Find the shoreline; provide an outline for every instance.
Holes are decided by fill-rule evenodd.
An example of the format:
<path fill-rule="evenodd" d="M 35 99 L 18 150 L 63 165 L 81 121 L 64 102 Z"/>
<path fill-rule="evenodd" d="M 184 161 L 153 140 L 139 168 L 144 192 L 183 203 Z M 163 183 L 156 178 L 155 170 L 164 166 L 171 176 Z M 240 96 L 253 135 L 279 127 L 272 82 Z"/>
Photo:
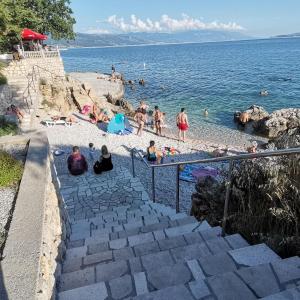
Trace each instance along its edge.
<path fill-rule="evenodd" d="M 234 148 L 239 151 L 251 145 L 252 140 L 256 140 L 260 144 L 267 142 L 267 139 L 262 137 L 253 135 L 246 132 L 224 127 L 221 125 L 212 125 L 196 127 L 197 125 L 190 129 L 187 133 L 188 140 L 193 144 L 200 142 L 204 145 L 215 148 Z M 121 84 L 121 81 L 113 82 L 108 81 L 109 76 L 110 75 L 92 72 L 72 72 L 68 74 L 83 83 L 87 83 L 93 90 L 94 94 L 101 98 L 105 94 L 108 92 L 113 95 L 117 95 L 118 99 L 122 99 L 126 93 L 126 85 Z M 175 124 L 168 123 L 167 128 L 163 128 L 163 133 L 171 140 L 177 141 L 177 129 Z M 128 100 L 134 108 L 136 104 L 129 100 Z M 115 105 L 116 109 L 121 108 Z M 122 88 L 122 93 L 119 92 Z"/>

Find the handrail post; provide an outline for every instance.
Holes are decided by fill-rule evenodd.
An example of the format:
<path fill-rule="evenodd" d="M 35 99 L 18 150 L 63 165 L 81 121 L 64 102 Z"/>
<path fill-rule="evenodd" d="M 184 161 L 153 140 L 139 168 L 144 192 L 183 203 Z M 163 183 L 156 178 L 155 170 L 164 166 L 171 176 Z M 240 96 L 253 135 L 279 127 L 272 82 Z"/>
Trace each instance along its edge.
<path fill-rule="evenodd" d="M 152 199 L 154 203 L 156 202 L 155 191 L 155 169 L 154 167 L 150 168 L 152 169 Z"/>
<path fill-rule="evenodd" d="M 180 207 L 179 203 L 180 199 L 179 200 L 180 196 L 180 176 L 179 178 L 180 172 L 180 165 L 177 165 L 176 168 L 176 213 L 179 213 L 180 211 Z"/>
<path fill-rule="evenodd" d="M 232 179 L 232 174 L 234 162 L 235 161 L 231 160 L 229 166 L 229 170 L 228 179 L 226 185 L 226 193 L 225 200 L 223 217 L 222 226 L 222 237 L 224 237 L 226 233 L 225 230 L 226 230 L 226 226 L 228 215 L 228 210 L 230 193 L 231 189 Z"/>
<path fill-rule="evenodd" d="M 132 149 L 131 152 L 132 166 L 133 177 L 135 178 L 136 176 L 135 171 L 134 156 L 134 149 Z"/>

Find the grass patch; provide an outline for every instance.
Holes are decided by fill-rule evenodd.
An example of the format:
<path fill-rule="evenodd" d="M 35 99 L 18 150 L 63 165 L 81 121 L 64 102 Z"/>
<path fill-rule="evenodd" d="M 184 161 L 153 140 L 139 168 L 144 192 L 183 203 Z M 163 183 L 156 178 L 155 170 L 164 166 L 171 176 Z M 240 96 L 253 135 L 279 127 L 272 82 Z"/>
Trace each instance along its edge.
<path fill-rule="evenodd" d="M 4 117 L 0 117 L 0 137 L 12 134 L 13 135 L 17 134 L 18 130 L 18 128 L 17 124 L 10 122 L 6 121 Z"/>
<path fill-rule="evenodd" d="M 5 187 L 12 186 L 19 182 L 21 180 L 23 172 L 23 166 L 21 162 L 15 159 L 9 154 L 8 153 L 1 150 L 0 151 L 0 187 Z"/>

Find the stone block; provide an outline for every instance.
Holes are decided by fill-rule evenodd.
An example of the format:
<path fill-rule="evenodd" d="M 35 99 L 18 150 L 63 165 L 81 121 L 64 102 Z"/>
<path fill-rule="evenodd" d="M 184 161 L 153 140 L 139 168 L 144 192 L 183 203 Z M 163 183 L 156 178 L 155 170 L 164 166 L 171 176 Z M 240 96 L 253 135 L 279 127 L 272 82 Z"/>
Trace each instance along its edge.
<path fill-rule="evenodd" d="M 192 280 L 192 276 L 191 272 L 188 267 L 184 264 L 183 263 L 179 263 L 171 266 L 167 266 L 156 269 L 149 270 L 147 273 L 147 277 L 150 284 L 156 289 L 162 289 L 167 287 L 176 285 L 185 284 Z"/>
<path fill-rule="evenodd" d="M 231 249 L 227 243 L 226 243 L 224 239 L 220 237 L 221 238 L 212 239 L 207 241 L 206 243 L 208 247 L 214 255 L 215 254 L 216 254 L 224 252 L 231 250 Z"/>
<path fill-rule="evenodd" d="M 84 246 L 84 239 L 79 239 L 81 240 L 77 240 L 68 242 L 67 247 L 68 248 L 70 249 L 71 248 L 81 247 Z"/>
<path fill-rule="evenodd" d="M 134 279 L 136 294 L 138 295 L 142 295 L 148 293 L 148 289 L 146 276 L 144 272 L 134 273 Z"/>
<path fill-rule="evenodd" d="M 69 273 L 63 273 L 60 278 L 60 284 L 59 282 L 60 289 L 58 290 L 63 291 L 73 289 L 84 286 L 94 284 L 95 282 L 95 272 L 94 267 L 84 269 Z"/>
<path fill-rule="evenodd" d="M 87 256 L 83 258 L 83 263 L 85 266 L 93 264 L 105 262 L 112 261 L 112 251 L 104 251 L 106 252 L 101 252 L 90 255 Z"/>
<path fill-rule="evenodd" d="M 152 233 L 150 232 L 151 233 L 146 233 L 133 236 L 128 237 L 128 241 L 130 246 L 135 246 L 140 244 L 149 242 L 154 241 L 154 238 Z"/>
<path fill-rule="evenodd" d="M 188 216 L 184 213 L 177 213 L 175 214 L 170 216 L 170 220 L 177 220 L 182 219 Z"/>
<path fill-rule="evenodd" d="M 138 257 L 134 257 L 136 258 L 129 259 L 129 262 L 131 274 L 138 273 L 138 272 L 142 272 L 143 270 L 143 269 L 140 258 Z"/>
<path fill-rule="evenodd" d="M 192 232 L 199 226 L 199 223 L 195 223 L 197 222 L 189 224 L 188 224 L 181 226 L 169 228 L 165 229 L 165 232 L 168 237 L 172 237 L 181 235 Z"/>
<path fill-rule="evenodd" d="M 299 300 L 300 298 L 300 289 L 294 288 L 292 288 L 279 293 L 262 298 L 262 299 L 267 300 Z"/>
<path fill-rule="evenodd" d="M 193 296 L 191 294 L 188 290 L 184 285 L 180 285 L 178 286 L 174 286 L 170 287 L 157 291 L 132 298 L 135 300 L 164 300 L 168 299 L 177 300 L 194 300 Z"/>
<path fill-rule="evenodd" d="M 270 249 L 267 245 L 263 244 L 260 244 L 243 248 L 242 248 L 229 251 L 229 253 L 236 263 L 242 266 L 252 266 L 273 262 L 279 260 L 280 258 L 277 254 Z"/>
<path fill-rule="evenodd" d="M 123 248 L 127 246 L 127 239 L 125 238 L 121 238 L 123 239 L 118 239 L 110 241 L 109 244 L 110 249 L 114 250 Z"/>
<path fill-rule="evenodd" d="M 99 252 L 108 251 L 109 249 L 109 244 L 108 242 L 104 242 L 102 243 L 90 245 L 88 246 L 87 255 L 89 255 L 94 254 Z"/>
<path fill-rule="evenodd" d="M 241 279 L 234 274 L 230 272 L 231 273 L 226 273 L 221 276 L 215 276 L 207 278 L 207 282 L 211 289 L 218 299 L 227 300 L 239 299 L 248 300 L 252 300 L 257 299 L 252 292 Z"/>
<path fill-rule="evenodd" d="M 164 252 L 155 253 L 155 254 L 146 255 L 141 257 L 142 264 L 147 271 L 152 269 L 157 270 L 165 266 L 169 266 L 174 264 L 173 260 L 169 252 L 168 251 L 164 251 Z"/>
<path fill-rule="evenodd" d="M 215 255 L 201 258 L 198 260 L 202 269 L 206 275 L 212 276 L 215 275 L 222 274 L 228 272 L 235 271 L 237 268 L 234 262 L 231 258 L 227 253 L 223 253 Z"/>
<path fill-rule="evenodd" d="M 202 243 L 204 241 L 199 233 L 200 232 L 193 232 L 185 234 L 184 233 L 184 237 L 188 244 Z"/>
<path fill-rule="evenodd" d="M 252 267 L 240 269 L 237 273 L 250 288 L 254 291 L 256 295 L 260 298 L 273 294 L 280 292 L 280 288 L 278 284 L 274 274 L 269 264 L 261 265 Z"/>
<path fill-rule="evenodd" d="M 106 300 L 108 296 L 107 290 L 105 285 L 103 282 L 99 283 L 98 283 L 83 287 L 77 288 L 59 293 L 59 299 L 62 300 L 80 300 L 84 299 L 93 300 Z"/>
<path fill-rule="evenodd" d="M 188 259 L 187 264 L 192 273 L 195 280 L 204 279 L 205 279 L 205 276 L 197 260 L 195 259 L 191 260 L 189 260 Z"/>
<path fill-rule="evenodd" d="M 161 230 L 169 227 L 169 224 L 166 222 L 160 222 L 158 223 L 157 223 L 145 226 L 141 228 L 141 232 L 145 233 L 155 231 Z"/>
<path fill-rule="evenodd" d="M 129 230 L 142 227 L 143 226 L 145 225 L 143 224 L 142 220 L 138 221 L 132 222 L 122 225 L 124 226 L 125 230 Z"/>
<path fill-rule="evenodd" d="M 176 236 L 171 238 L 158 241 L 159 245 L 159 246 L 162 251 L 174 248 L 181 247 L 186 245 L 186 243 L 183 237 L 184 236 Z"/>
<path fill-rule="evenodd" d="M 120 277 L 126 274 L 129 270 L 126 261 L 115 261 L 117 262 L 112 262 L 105 264 L 97 265 L 96 268 L 96 281 L 99 282 L 104 281 L 108 281 L 118 277 Z"/>
<path fill-rule="evenodd" d="M 127 260 L 134 257 L 135 256 L 132 248 L 131 247 L 127 247 L 125 248 L 114 250 L 113 251 L 114 260 Z"/>
<path fill-rule="evenodd" d="M 205 241 L 207 241 L 211 239 L 216 239 L 214 238 L 219 237 L 221 236 L 222 228 L 218 226 L 211 228 L 207 230 L 201 231 L 200 234 Z"/>
<path fill-rule="evenodd" d="M 186 216 L 183 218 L 177 219 L 177 223 L 179 226 L 188 224 L 197 222 L 197 219 L 195 217 L 191 216 Z"/>
<path fill-rule="evenodd" d="M 83 263 L 83 258 L 81 257 L 79 258 L 68 259 L 63 262 L 63 272 L 66 273 L 72 272 L 75 271 L 80 270 L 81 267 Z"/>
<path fill-rule="evenodd" d="M 110 241 L 109 240 L 109 234 L 101 234 L 103 235 L 89 237 L 85 239 L 85 245 L 87 246 L 89 245 L 102 243 Z"/>
<path fill-rule="evenodd" d="M 209 296 L 211 293 L 209 289 L 204 281 L 200 279 L 200 280 L 193 281 L 189 283 L 190 290 L 191 290 L 193 295 L 197 300 L 202 299 L 205 297 Z"/>
<path fill-rule="evenodd" d="M 210 251 L 205 244 L 206 243 L 202 243 L 200 244 L 195 244 L 181 247 L 173 249 L 170 250 L 176 262 L 184 261 L 189 260 L 201 258 L 201 257 L 205 257 L 211 255 Z"/>
<path fill-rule="evenodd" d="M 68 249 L 66 253 L 66 259 L 71 259 L 84 257 L 87 253 L 87 246 L 82 246 L 84 247 L 79 247 Z"/>
<path fill-rule="evenodd" d="M 228 243 L 232 249 L 236 249 L 243 248 L 249 246 L 248 242 L 243 238 L 242 238 L 240 234 L 235 234 L 227 236 L 226 235 L 225 239 Z"/>
<path fill-rule="evenodd" d="M 136 229 L 125 230 L 127 231 L 122 231 L 117 234 L 119 234 L 119 238 L 127 238 L 127 237 L 139 234 L 139 228 L 134 228 Z"/>
<path fill-rule="evenodd" d="M 159 252 L 160 250 L 157 240 L 153 242 L 146 243 L 139 245 L 138 245 L 134 247 L 134 251 L 136 255 L 137 256 L 141 256 L 153 253 Z"/>
<path fill-rule="evenodd" d="M 275 272 L 280 283 L 281 284 L 285 284 L 292 281 L 296 281 L 300 280 L 300 258 L 298 257 L 291 257 L 291 258 L 280 260 L 273 262 L 272 261 L 272 266 Z"/>
<path fill-rule="evenodd" d="M 111 293 L 113 299 L 122 299 L 131 294 L 133 290 L 133 286 L 131 277 L 130 275 L 126 275 L 119 278 L 116 278 L 109 281 L 109 285 Z"/>
<path fill-rule="evenodd" d="M 156 230 L 158 231 L 154 231 L 153 234 L 156 241 L 161 240 L 166 238 L 165 234 L 163 230 Z"/>

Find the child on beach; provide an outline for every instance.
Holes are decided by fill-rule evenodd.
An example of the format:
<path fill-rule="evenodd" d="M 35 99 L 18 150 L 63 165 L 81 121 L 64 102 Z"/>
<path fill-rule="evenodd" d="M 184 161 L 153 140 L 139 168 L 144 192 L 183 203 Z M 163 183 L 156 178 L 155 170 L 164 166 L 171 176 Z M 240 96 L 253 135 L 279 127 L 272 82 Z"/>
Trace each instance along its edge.
<path fill-rule="evenodd" d="M 95 148 L 93 143 L 89 143 L 89 153 L 88 151 L 89 155 L 89 159 L 91 162 L 93 164 L 95 157 L 94 158 L 95 152 Z"/>

